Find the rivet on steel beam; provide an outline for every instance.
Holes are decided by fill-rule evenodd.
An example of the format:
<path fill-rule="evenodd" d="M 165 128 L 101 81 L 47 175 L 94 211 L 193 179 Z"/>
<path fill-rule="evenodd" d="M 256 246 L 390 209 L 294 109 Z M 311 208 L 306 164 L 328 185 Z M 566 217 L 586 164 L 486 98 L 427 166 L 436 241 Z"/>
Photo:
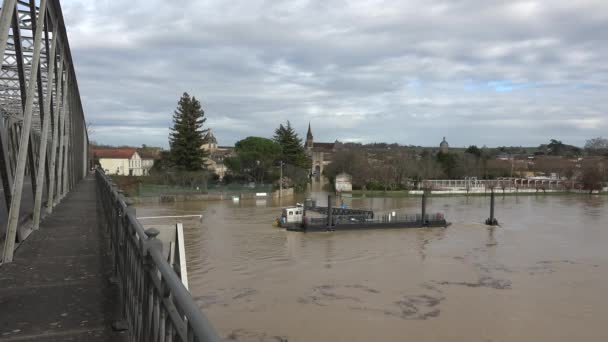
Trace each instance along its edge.
<path fill-rule="evenodd" d="M 145 233 L 149 240 L 150 239 L 155 239 L 158 234 L 160 233 L 158 229 L 154 228 L 150 228 L 146 230 L 145 229 Z"/>

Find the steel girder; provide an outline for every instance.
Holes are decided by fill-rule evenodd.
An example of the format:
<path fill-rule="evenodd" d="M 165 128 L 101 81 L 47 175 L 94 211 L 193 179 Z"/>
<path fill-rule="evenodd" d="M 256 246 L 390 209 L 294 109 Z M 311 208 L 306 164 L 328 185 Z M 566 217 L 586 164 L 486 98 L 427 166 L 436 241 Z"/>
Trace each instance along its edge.
<path fill-rule="evenodd" d="M 25 238 L 31 230 L 37 229 L 41 218 L 53 208 L 77 182 L 86 176 L 89 163 L 87 130 L 61 8 L 58 0 L 3 0 L 0 15 L 0 60 L 2 64 L 0 71 L 0 180 L 2 184 L 0 201 L 4 200 L 7 212 L 7 218 L 0 217 L 6 229 L 0 229 L 0 238 L 4 237 L 3 262 L 11 262 L 15 245 Z M 29 179 L 33 199 L 28 204 L 23 194 L 26 183 Z M 32 221 L 23 223 L 23 205 L 32 211 Z"/>

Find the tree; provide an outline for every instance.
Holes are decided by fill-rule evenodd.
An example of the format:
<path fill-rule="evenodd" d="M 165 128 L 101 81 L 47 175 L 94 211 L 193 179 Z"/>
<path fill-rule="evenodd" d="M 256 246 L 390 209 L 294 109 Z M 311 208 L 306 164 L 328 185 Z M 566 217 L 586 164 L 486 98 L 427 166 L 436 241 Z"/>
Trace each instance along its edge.
<path fill-rule="evenodd" d="M 301 140 L 291 126 L 288 120 L 286 126 L 282 124 L 275 130 L 274 141 L 280 145 L 282 150 L 281 158 L 283 162 L 289 164 L 305 169 L 309 169 L 311 165 L 311 161 L 307 156 Z"/>
<path fill-rule="evenodd" d="M 361 148 L 351 148 L 337 151 L 332 158 L 332 162 L 324 168 L 326 176 L 332 180 L 340 173 L 345 172 L 351 175 L 352 177 L 353 186 L 359 188 L 365 185 L 371 178 L 371 169 L 366 151 Z"/>
<path fill-rule="evenodd" d="M 587 163 L 582 167 L 581 183 L 583 184 L 583 188 L 591 193 L 595 190 L 602 190 L 602 184 L 603 176 L 602 171 L 599 166 L 592 163 Z"/>
<path fill-rule="evenodd" d="M 206 152 L 200 148 L 205 142 L 203 125 L 206 120 L 200 102 L 194 97 L 190 97 L 189 93 L 184 93 L 178 102 L 178 106 L 173 115 L 173 126 L 171 130 L 169 139 L 171 160 L 172 164 L 179 169 L 189 171 L 199 171 L 203 169 L 203 160 L 207 157 Z"/>
<path fill-rule="evenodd" d="M 481 157 L 482 151 L 475 145 L 471 145 L 465 150 L 465 154 L 466 153 L 473 155 L 478 159 Z"/>
<path fill-rule="evenodd" d="M 461 156 L 461 160 L 459 164 L 459 173 L 464 177 L 481 177 L 482 173 L 481 150 L 479 150 L 479 157 L 475 154 L 469 152 L 465 153 Z"/>
<path fill-rule="evenodd" d="M 266 181 L 272 181 L 276 176 L 277 162 L 281 155 L 281 146 L 272 140 L 266 138 L 250 136 L 237 142 L 235 146 L 236 157 L 225 158 L 224 162 L 229 169 L 236 175 L 245 175 L 259 183 Z"/>
<path fill-rule="evenodd" d="M 287 164 L 283 166 L 283 179 L 284 183 L 283 186 L 284 188 L 294 186 L 297 191 L 302 191 L 306 189 L 306 186 L 309 181 L 309 174 L 308 170 L 298 167 L 291 165 Z"/>
<path fill-rule="evenodd" d="M 550 155 L 561 155 L 562 152 L 565 146 L 564 145 L 561 141 L 553 139 L 551 139 L 549 144 L 547 145 L 548 149 Z"/>
<path fill-rule="evenodd" d="M 416 179 L 419 181 L 433 179 L 443 178 L 443 171 L 441 170 L 441 166 L 436 159 L 432 155 L 429 151 L 423 151 L 420 156 L 420 159 L 417 163 L 417 171 L 414 177 Z"/>
<path fill-rule="evenodd" d="M 608 154 L 608 139 L 605 139 L 601 137 L 597 137 L 586 141 L 586 143 L 584 147 L 588 154 L 595 155 L 604 155 Z"/>
<path fill-rule="evenodd" d="M 455 174 L 458 164 L 458 160 L 454 154 L 439 152 L 437 155 L 437 160 L 441 166 L 445 174 L 449 178 L 455 178 L 456 174 Z"/>
<path fill-rule="evenodd" d="M 543 152 L 548 155 L 559 156 L 578 156 L 581 152 L 581 148 L 571 145 L 565 144 L 561 141 L 555 139 L 551 139 L 549 144 L 543 144 L 538 147 L 539 152 Z"/>
<path fill-rule="evenodd" d="M 159 155 L 159 158 L 155 160 L 152 169 L 153 172 L 165 172 L 169 170 L 171 168 L 172 164 L 172 160 L 171 155 L 169 151 L 161 151 Z"/>

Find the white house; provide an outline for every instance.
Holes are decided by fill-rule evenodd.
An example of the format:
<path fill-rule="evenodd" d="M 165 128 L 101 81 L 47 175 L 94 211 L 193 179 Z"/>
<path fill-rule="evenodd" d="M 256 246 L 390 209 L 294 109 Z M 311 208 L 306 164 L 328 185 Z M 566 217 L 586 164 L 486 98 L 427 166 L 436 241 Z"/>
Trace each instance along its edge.
<path fill-rule="evenodd" d="M 344 172 L 337 175 L 335 181 L 335 188 L 336 192 L 352 192 L 352 176 Z"/>
<path fill-rule="evenodd" d="M 142 175 L 146 176 L 150 174 L 150 171 L 154 165 L 155 160 L 158 159 L 157 154 L 143 151 L 138 152 L 138 153 L 141 159 Z"/>
<path fill-rule="evenodd" d="M 144 175 L 142 159 L 135 148 L 98 148 L 93 150 L 93 155 L 102 169 L 108 174 L 121 175 L 141 176 Z"/>

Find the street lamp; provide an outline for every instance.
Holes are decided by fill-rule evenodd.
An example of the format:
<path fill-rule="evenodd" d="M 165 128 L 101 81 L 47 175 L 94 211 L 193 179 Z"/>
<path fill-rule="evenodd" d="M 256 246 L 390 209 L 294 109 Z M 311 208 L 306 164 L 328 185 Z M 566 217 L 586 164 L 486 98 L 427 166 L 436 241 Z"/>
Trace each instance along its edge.
<path fill-rule="evenodd" d="M 260 164 L 260 160 L 256 160 L 256 170 L 255 174 L 257 177 L 260 171 L 259 168 Z M 258 180 L 256 176 L 255 181 L 257 185 Z"/>
<path fill-rule="evenodd" d="M 283 161 L 281 160 L 279 161 L 280 165 L 280 175 L 279 186 L 280 184 L 279 198 L 283 197 L 282 196 L 282 187 L 283 169 Z"/>

